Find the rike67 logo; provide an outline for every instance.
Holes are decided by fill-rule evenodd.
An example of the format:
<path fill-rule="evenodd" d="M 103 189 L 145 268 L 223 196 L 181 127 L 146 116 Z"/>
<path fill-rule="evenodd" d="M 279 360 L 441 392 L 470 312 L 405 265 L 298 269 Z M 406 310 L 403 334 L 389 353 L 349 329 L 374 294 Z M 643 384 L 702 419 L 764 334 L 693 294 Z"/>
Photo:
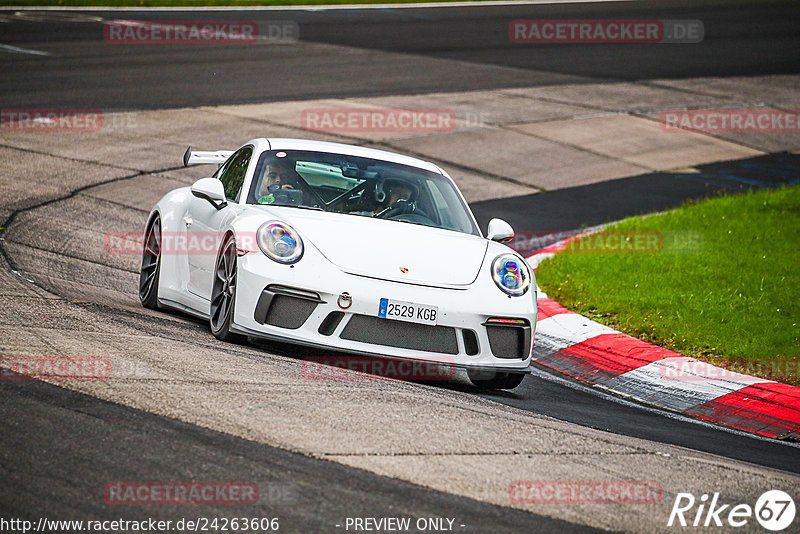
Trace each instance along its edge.
<path fill-rule="evenodd" d="M 703 494 L 698 500 L 691 493 L 677 493 L 670 515 L 667 526 L 720 527 L 726 526 L 737 528 L 747 525 L 753 517 L 764 528 L 771 531 L 783 531 L 793 524 L 796 513 L 795 503 L 790 495 L 780 490 L 771 490 L 762 494 L 757 500 L 753 508 L 748 504 L 719 504 L 719 493 L 715 493 L 709 498 L 709 494 Z"/>

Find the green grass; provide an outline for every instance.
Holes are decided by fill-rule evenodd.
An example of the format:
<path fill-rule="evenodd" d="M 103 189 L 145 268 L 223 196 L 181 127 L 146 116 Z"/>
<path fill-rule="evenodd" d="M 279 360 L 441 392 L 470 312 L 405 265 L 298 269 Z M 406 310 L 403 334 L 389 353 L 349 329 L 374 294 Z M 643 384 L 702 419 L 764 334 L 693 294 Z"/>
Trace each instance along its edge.
<path fill-rule="evenodd" d="M 800 352 L 800 186 L 717 198 L 687 205 L 662 214 L 627 219 L 607 229 L 597 237 L 584 238 L 541 265 L 537 271 L 537 282 L 547 294 L 568 308 L 641 339 L 730 369 L 799 385 L 798 367 Z M 655 253 L 587 253 L 612 236 L 629 236 L 641 231 L 644 243 L 652 230 L 663 236 L 663 249 Z"/>
<path fill-rule="evenodd" d="M 431 0 L 0 0 L 0 6 L 60 6 L 64 7 L 89 6 L 124 7 L 162 7 L 245 6 L 276 6 L 309 5 L 367 4 L 390 3 L 419 3 Z M 462 1 L 460 0 L 435 0 L 439 1 Z"/>

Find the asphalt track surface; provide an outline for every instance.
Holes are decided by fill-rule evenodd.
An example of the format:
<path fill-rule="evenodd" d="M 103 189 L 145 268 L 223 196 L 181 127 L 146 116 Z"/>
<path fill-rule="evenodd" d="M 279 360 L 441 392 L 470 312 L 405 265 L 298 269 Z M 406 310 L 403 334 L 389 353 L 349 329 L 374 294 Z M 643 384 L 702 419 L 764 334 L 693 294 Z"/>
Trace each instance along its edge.
<path fill-rule="evenodd" d="M 352 46 L 409 55 L 405 71 L 394 72 L 359 58 L 354 62 L 311 47 L 185 47 L 120 49 L 103 44 L 99 24 L 28 23 L 0 25 L 3 44 L 52 52 L 50 57 L 0 53 L 3 107 L 98 107 L 106 109 L 148 109 L 330 97 L 342 97 L 531 86 L 609 80 L 646 80 L 658 78 L 796 73 L 800 68 L 800 19 L 796 2 L 641 2 L 635 6 L 610 4 L 527 6 L 314 12 L 300 11 L 199 15 L 207 18 L 286 19 L 300 22 L 302 42 Z M 285 516 L 295 508 L 291 523 L 312 531 L 340 518 L 344 500 L 351 516 L 410 515 L 444 515 L 446 509 L 476 525 L 476 531 L 532 531 L 539 524 L 542 531 L 579 531 L 581 527 L 452 496 L 231 437 L 31 381 L 20 385 L 2 385 L 1 471 L 6 480 L 16 480 L 27 492 L 12 492 L 13 485 L 0 484 L 0 510 L 3 516 L 39 516 L 42 509 L 104 517 L 108 510 L 83 496 L 111 469 L 119 479 L 164 478 L 169 469 L 210 477 L 224 468 L 228 480 L 235 472 L 250 480 L 254 468 L 262 479 L 276 484 L 283 499 L 270 504 Z M 793 180 L 797 156 L 781 155 L 750 163 L 782 169 L 770 183 L 749 184 L 740 164 L 715 164 L 661 192 L 662 175 L 646 175 L 527 197 L 490 201 L 472 206 L 480 220 L 498 212 L 520 227 L 564 230 L 670 207 L 684 200 L 748 186 L 769 186 Z M 796 448 L 683 420 L 597 396 L 592 392 L 540 376 L 531 376 L 514 392 L 484 396 L 496 401 L 590 427 L 691 448 L 796 473 L 800 471 Z M 524 48 L 508 43 L 506 21 L 516 18 L 612 18 L 702 19 L 705 25 L 706 41 L 689 57 L 676 45 L 620 46 L 563 46 Z M 436 73 L 417 67 L 418 58 L 458 59 L 471 65 Z M 43 456 L 50 470 L 29 481 L 27 468 Z M 185 14 L 143 14 L 127 12 L 114 15 L 126 18 L 185 18 Z M 496 76 L 493 65 L 516 67 L 514 75 Z M 102 456 L 110 443 L 119 448 L 113 461 Z M 590 202 L 600 194 L 616 200 L 606 203 Z M 35 413 L 36 417 L 20 420 L 19 413 Z M 30 502 L 44 502 L 41 509 L 31 510 Z M 438 386 L 459 389 L 463 383 Z"/>
<path fill-rule="evenodd" d="M 542 193 L 473 203 L 471 207 L 481 227 L 485 227 L 489 220 L 499 213 L 515 228 L 534 228 L 544 237 L 550 232 L 555 233 L 613 222 L 626 217 L 662 211 L 679 206 L 688 200 L 704 198 L 762 188 L 776 187 L 800 183 L 800 155 L 787 153 L 777 153 L 764 156 L 696 166 L 695 172 L 658 172 Z"/>
<path fill-rule="evenodd" d="M 5 480 L 0 486 L 0 516 L 37 521 L 39 517 L 141 520 L 148 517 L 170 520 L 222 517 L 279 518 L 280 532 L 342 532 L 347 517 L 456 517 L 455 530 L 467 532 L 595 532 L 590 528 L 439 492 L 327 461 L 314 459 L 122 406 L 40 382 L 4 383 L 0 391 L 0 470 Z M 202 480 L 257 481 L 260 493 L 257 505 L 108 507 L 103 501 L 103 494 L 97 491 L 110 481 L 151 480 Z M 26 413 L 26 424 L 20 424 L 19 413 Z"/>
<path fill-rule="evenodd" d="M 793 1 L 718 1 L 669 0 L 635 2 L 414 9 L 365 9 L 326 11 L 145 12 L 127 11 L 101 13 L 102 19 L 169 20 L 287 20 L 299 23 L 301 45 L 125 46 L 105 44 L 101 23 L 26 22 L 0 23 L 0 43 L 54 54 L 41 56 L 0 52 L 3 107 L 39 106 L 97 108 L 108 110 L 150 109 L 324 98 L 412 94 L 622 80 L 650 81 L 655 79 L 797 73 L 800 68 L 800 8 Z M 704 42 L 690 47 L 681 44 L 525 45 L 509 42 L 508 25 L 510 20 L 540 18 L 701 19 L 705 30 Z M 391 62 L 369 50 L 396 53 Z M 364 53 L 314 44 L 356 47 Z M 432 63 L 437 58 L 452 61 Z"/>

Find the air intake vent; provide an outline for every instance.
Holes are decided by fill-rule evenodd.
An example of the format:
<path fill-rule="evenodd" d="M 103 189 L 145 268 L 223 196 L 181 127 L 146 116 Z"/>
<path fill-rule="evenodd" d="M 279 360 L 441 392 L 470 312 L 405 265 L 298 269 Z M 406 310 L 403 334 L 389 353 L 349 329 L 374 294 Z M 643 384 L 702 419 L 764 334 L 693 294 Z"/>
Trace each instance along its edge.
<path fill-rule="evenodd" d="M 344 313 L 339 311 L 335 311 L 328 314 L 328 315 L 319 326 L 318 332 L 323 335 L 328 336 L 332 335 L 340 323 L 343 317 L 344 317 Z"/>
<path fill-rule="evenodd" d="M 314 310 L 318 304 L 324 304 L 317 293 L 296 288 L 273 284 L 268 286 L 262 291 L 254 311 L 254 319 L 259 323 L 289 329 L 296 329 L 302 326 Z"/>
<path fill-rule="evenodd" d="M 530 351 L 531 341 L 531 329 L 527 320 L 521 319 L 510 319 L 494 318 L 489 320 L 483 325 L 486 327 L 491 351 L 495 357 L 506 359 L 526 359 Z"/>
<path fill-rule="evenodd" d="M 458 354 L 458 348 L 455 329 L 450 327 L 424 325 L 363 315 L 353 315 L 346 325 L 340 337 L 343 339 L 385 346 L 446 354 Z"/>
<path fill-rule="evenodd" d="M 270 305 L 266 318 L 266 324 L 273 326 L 289 329 L 296 329 L 302 326 L 317 306 L 317 303 L 308 300 L 295 298 L 279 294 L 274 296 Z"/>
<path fill-rule="evenodd" d="M 462 333 L 464 344 L 466 354 L 472 356 L 478 354 L 480 350 L 476 333 L 472 330 L 463 330 Z"/>

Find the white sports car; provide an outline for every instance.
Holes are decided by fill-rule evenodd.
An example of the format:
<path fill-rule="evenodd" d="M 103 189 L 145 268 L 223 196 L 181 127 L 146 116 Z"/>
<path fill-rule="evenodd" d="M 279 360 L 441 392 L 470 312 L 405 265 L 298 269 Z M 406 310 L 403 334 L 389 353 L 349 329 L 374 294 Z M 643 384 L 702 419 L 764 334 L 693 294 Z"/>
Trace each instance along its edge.
<path fill-rule="evenodd" d="M 523 258 L 502 243 L 514 237 L 508 223 L 493 218 L 484 239 L 467 204 L 452 179 L 437 165 L 402 155 L 355 146 L 306 140 L 261 138 L 250 141 L 236 151 L 201 152 L 187 149 L 183 164 L 220 164 L 213 176 L 168 193 L 154 207 L 147 221 L 139 289 L 140 300 L 145 307 L 177 309 L 209 320 L 213 335 L 228 342 L 251 336 L 374 357 L 430 362 L 466 369 L 471 381 L 479 387 L 505 389 L 517 387 L 530 367 L 537 313 L 535 276 Z"/>

